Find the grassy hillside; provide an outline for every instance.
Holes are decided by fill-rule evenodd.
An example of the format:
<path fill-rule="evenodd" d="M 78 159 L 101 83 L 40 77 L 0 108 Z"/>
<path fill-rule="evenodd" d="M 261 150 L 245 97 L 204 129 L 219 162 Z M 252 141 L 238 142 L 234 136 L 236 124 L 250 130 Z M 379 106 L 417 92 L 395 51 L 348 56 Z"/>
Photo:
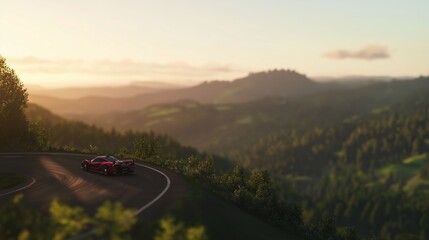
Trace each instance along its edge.
<path fill-rule="evenodd" d="M 401 162 L 396 164 L 391 164 L 380 169 L 378 173 L 379 173 L 381 178 L 384 184 L 390 178 L 394 176 L 403 184 L 394 186 L 396 188 L 401 187 L 403 191 L 412 194 L 421 191 L 429 193 L 429 178 L 425 178 L 428 174 L 429 166 L 429 154 L 422 154 L 411 157 L 405 159 Z"/>

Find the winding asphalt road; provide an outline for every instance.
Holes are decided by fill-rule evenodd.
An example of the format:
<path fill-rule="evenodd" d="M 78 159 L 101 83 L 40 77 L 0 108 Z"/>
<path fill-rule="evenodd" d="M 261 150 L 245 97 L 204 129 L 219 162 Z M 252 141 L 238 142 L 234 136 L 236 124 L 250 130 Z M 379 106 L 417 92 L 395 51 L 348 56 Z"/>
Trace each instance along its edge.
<path fill-rule="evenodd" d="M 4 154 L 0 155 L 0 172 L 18 172 L 29 177 L 25 183 L 12 189 L 0 191 L 0 205 L 9 202 L 17 192 L 24 194 L 24 198 L 30 207 L 47 210 L 53 197 L 59 197 L 62 201 L 74 206 L 82 206 L 90 215 L 94 214 L 98 206 L 107 200 L 118 201 L 128 208 L 133 208 L 139 220 L 148 220 L 155 218 L 162 217 L 171 206 L 177 207 L 187 200 L 187 191 L 185 181 L 179 176 L 169 171 L 144 164 L 136 166 L 135 174 L 120 176 L 107 176 L 97 173 L 84 171 L 80 167 L 81 161 L 86 158 L 90 159 L 94 156 L 74 154 L 66 154 L 34 153 L 30 154 L 14 153 Z M 205 225 L 210 229 L 214 239 L 300 239 L 265 223 L 234 205 L 224 201 L 217 196 L 208 194 L 203 202 L 210 204 L 211 211 L 201 212 L 202 219 L 206 219 Z M 94 232 L 88 231 L 74 239 L 84 239 Z M 222 223 L 209 221 L 212 217 L 216 219 L 223 219 Z M 213 217 L 213 212 L 217 212 L 217 216 Z"/>
<path fill-rule="evenodd" d="M 23 194 L 27 202 L 32 206 L 47 210 L 53 197 L 57 197 L 71 205 L 79 205 L 91 214 L 95 213 L 97 207 L 107 200 L 122 202 L 125 207 L 134 209 L 139 218 L 148 218 L 161 215 L 170 206 L 182 198 L 186 191 L 184 181 L 178 176 L 168 171 L 151 166 L 140 164 L 136 166 L 136 170 L 133 175 L 113 176 L 105 176 L 98 173 L 85 171 L 80 168 L 80 164 L 83 159 L 90 159 L 94 156 L 74 154 L 67 154 L 34 153 L 28 154 L 13 153 L 8 154 L 0 154 L 0 171 L 17 172 L 28 176 L 28 180 L 20 186 L 16 187 L 19 191 L 6 190 L 0 192 L 0 205 L 10 199 L 18 192 Z"/>

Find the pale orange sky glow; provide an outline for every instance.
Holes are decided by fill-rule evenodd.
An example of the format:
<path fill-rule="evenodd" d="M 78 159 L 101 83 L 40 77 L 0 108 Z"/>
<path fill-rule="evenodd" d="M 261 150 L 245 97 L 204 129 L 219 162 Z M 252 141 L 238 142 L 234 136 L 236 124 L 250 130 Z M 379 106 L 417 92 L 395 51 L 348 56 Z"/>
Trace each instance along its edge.
<path fill-rule="evenodd" d="M 198 83 L 203 79 L 210 80 L 230 79 L 244 75 L 248 72 L 228 65 L 220 65 L 209 63 L 204 65 L 196 66 L 181 62 L 175 62 L 163 64 L 139 62 L 127 59 L 114 61 L 106 59 L 102 60 L 64 59 L 43 59 L 32 57 L 26 57 L 22 58 L 12 58 L 8 59 L 8 63 L 15 68 L 23 79 L 36 79 L 31 84 L 56 87 L 63 86 L 63 83 L 70 83 L 70 85 L 88 86 L 103 85 L 125 85 L 131 82 L 138 81 L 157 81 L 175 83 L 182 85 L 190 85 Z M 61 83 L 57 79 L 62 79 Z M 84 82 L 79 80 L 84 78 Z"/>
<path fill-rule="evenodd" d="M 429 16 L 426 12 L 429 7 L 428 1 L 419 0 L 403 1 L 345 1 L 333 0 L 316 2 L 312 1 L 279 0 L 261 1 L 238 1 L 180 1 L 176 0 L 152 2 L 128 0 L 124 1 L 66 0 L 53 1 L 1 0 L 0 5 L 0 53 L 17 72 L 24 83 L 50 87 L 87 85 L 124 85 L 134 81 L 161 81 L 189 85 L 208 80 L 230 80 L 254 72 L 277 68 L 293 69 L 310 76 L 383 75 L 394 76 L 409 76 L 428 75 L 429 49 Z"/>

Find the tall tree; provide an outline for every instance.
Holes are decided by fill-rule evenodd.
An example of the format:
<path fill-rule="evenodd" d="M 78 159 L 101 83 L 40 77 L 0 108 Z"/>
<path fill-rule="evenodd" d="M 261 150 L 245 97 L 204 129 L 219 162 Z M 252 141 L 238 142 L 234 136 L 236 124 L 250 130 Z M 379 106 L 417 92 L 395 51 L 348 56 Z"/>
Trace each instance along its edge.
<path fill-rule="evenodd" d="M 18 149 L 24 145 L 28 137 L 28 123 L 24 113 L 24 109 L 26 106 L 28 99 L 28 94 L 22 83 L 20 81 L 14 70 L 7 66 L 6 59 L 0 56 L 0 150 L 5 150 Z"/>

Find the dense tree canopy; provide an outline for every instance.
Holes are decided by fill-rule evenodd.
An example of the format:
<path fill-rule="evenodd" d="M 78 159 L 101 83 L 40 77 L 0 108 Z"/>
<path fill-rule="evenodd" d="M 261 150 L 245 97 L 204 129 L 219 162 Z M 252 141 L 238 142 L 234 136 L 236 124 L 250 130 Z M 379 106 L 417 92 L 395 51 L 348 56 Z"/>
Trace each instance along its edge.
<path fill-rule="evenodd" d="M 0 150 L 13 149 L 17 149 L 23 145 L 27 139 L 28 135 L 28 123 L 24 113 L 24 109 L 28 100 L 28 95 L 26 90 L 15 73 L 14 70 L 7 66 L 5 58 L 0 56 Z"/>
<path fill-rule="evenodd" d="M 232 169 L 226 159 L 218 156 L 210 157 L 191 147 L 185 147 L 169 136 L 143 132 L 107 130 L 79 122 L 64 120 L 37 106 L 29 104 L 27 111 L 29 119 L 37 124 L 43 134 L 36 135 L 39 148 L 43 150 L 70 150 L 94 153 L 116 153 L 121 156 L 133 156 L 173 170 L 195 180 L 262 219 L 282 228 L 312 239 L 357 239 L 359 234 L 368 237 L 379 236 L 383 239 L 428 239 L 429 187 L 429 78 L 425 77 L 410 81 L 382 83 L 358 90 L 316 95 L 305 99 L 266 99 L 241 105 L 204 105 L 185 102 L 152 107 L 145 110 L 152 114 L 150 118 L 137 119 L 140 124 L 152 121 L 153 116 L 158 116 L 157 122 L 168 129 L 178 129 L 178 132 L 165 131 L 180 138 L 181 134 L 197 141 L 213 143 L 211 150 L 235 160 L 238 164 L 255 170 L 249 171 L 239 166 Z M 11 128 L 22 118 L 26 127 L 26 118 L 11 114 L 4 116 L 2 110 L 14 105 L 20 115 L 26 102 L 26 93 L 13 71 L 5 65 L 3 60 L 1 90 L 9 95 L 0 95 L 2 102 L 1 147 L 5 146 L 6 133 L 9 129 L 12 137 L 25 136 L 25 131 L 19 132 L 19 128 Z M 15 82 L 15 94 L 10 94 L 7 87 Z M 6 118 L 13 120 L 13 124 L 4 122 Z M 219 171 L 219 165 L 224 165 L 224 171 Z M 202 135 L 191 135 L 196 132 Z M 30 131 L 34 132 L 33 124 Z M 299 206 L 292 203 L 299 202 Z"/>
<path fill-rule="evenodd" d="M 276 183 L 283 186 L 286 192 L 292 188 L 301 193 L 301 202 L 305 208 L 304 219 L 309 223 L 316 220 L 333 218 L 340 226 L 353 226 L 361 234 L 365 236 L 377 235 L 385 239 L 427 239 L 426 233 L 429 208 L 428 196 L 429 136 L 429 113 L 426 106 L 413 105 L 404 113 L 392 113 L 383 117 L 374 117 L 360 122 L 340 124 L 329 128 L 315 128 L 307 131 L 287 130 L 272 134 L 249 147 L 246 151 L 236 152 L 233 158 L 250 167 L 264 167 L 276 176 Z"/>

